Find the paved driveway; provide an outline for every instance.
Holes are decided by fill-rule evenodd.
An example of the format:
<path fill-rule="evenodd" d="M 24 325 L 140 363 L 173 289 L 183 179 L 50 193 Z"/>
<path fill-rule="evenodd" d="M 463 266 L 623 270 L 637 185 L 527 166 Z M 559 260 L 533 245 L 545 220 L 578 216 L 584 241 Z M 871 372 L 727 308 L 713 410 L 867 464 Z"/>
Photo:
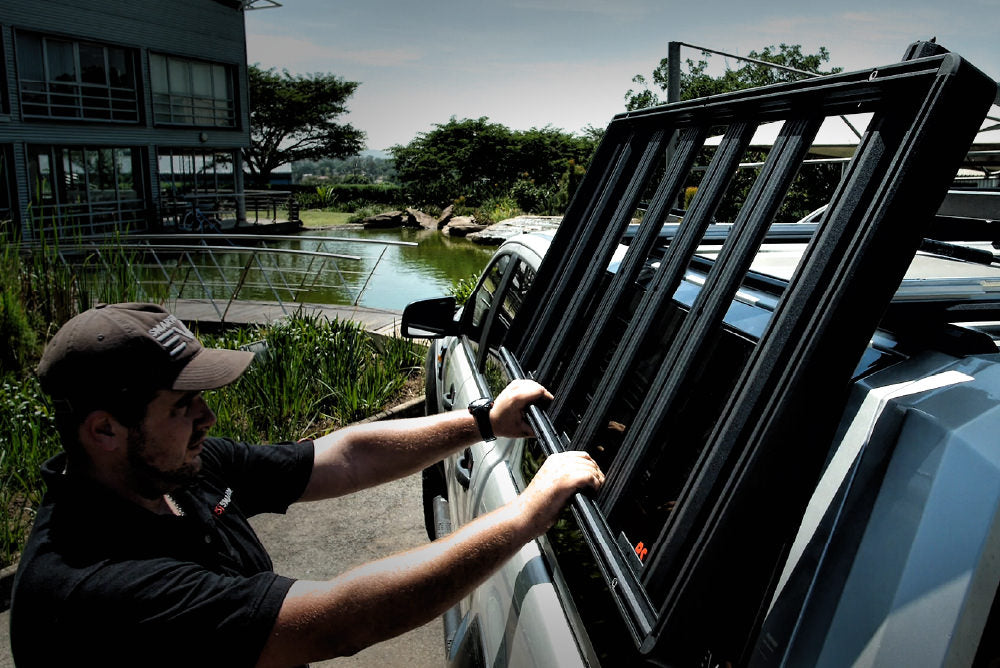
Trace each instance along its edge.
<path fill-rule="evenodd" d="M 252 522 L 262 541 L 271 553 L 277 573 L 303 579 L 328 579 L 354 566 L 426 543 L 421 504 L 421 482 L 419 473 L 399 481 L 337 499 L 293 506 L 285 516 L 261 516 Z M 439 619 L 423 627 L 366 649 L 353 656 L 311 664 L 315 667 L 379 666 L 412 668 L 439 667 L 444 665 L 443 627 Z"/>

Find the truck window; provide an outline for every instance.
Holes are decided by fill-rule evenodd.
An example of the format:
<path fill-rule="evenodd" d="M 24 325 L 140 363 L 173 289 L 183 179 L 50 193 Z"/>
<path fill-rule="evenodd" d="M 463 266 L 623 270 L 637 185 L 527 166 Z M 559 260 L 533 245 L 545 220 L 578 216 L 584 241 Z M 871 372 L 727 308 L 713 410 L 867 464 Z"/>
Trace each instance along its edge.
<path fill-rule="evenodd" d="M 497 356 L 497 352 L 521 306 L 535 276 L 535 271 L 525 260 L 512 253 L 504 253 L 496 258 L 487 269 L 478 287 L 470 299 L 472 309 L 466 329 L 467 346 L 474 359 L 475 368 L 480 372 L 493 397 L 509 382 L 509 376 L 504 372 Z"/>
<path fill-rule="evenodd" d="M 511 254 L 502 254 L 494 259 L 484 273 L 479 285 L 469 300 L 472 307 L 465 329 L 468 346 L 473 355 L 478 355 L 479 343 L 486 325 L 490 318 L 491 310 L 496 303 L 496 295 L 502 284 L 503 278 L 511 259 Z"/>
<path fill-rule="evenodd" d="M 478 353 L 480 358 L 477 362 L 477 368 L 481 369 L 493 397 L 504 388 L 510 379 L 499 358 L 498 350 L 523 302 L 535 274 L 534 269 L 523 260 L 519 259 L 513 269 L 493 319 L 485 335 L 488 345 Z"/>

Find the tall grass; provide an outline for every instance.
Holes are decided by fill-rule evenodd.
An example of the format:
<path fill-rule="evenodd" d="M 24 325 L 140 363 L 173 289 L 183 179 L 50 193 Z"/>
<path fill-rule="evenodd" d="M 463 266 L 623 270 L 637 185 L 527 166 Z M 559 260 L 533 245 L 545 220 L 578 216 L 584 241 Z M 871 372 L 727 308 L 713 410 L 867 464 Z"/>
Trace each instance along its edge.
<path fill-rule="evenodd" d="M 234 348 L 247 345 L 250 338 L 259 338 L 261 351 L 242 377 L 223 391 L 210 394 L 208 399 L 219 420 L 214 432 L 241 440 L 270 442 L 292 438 L 317 436 L 334 428 L 372 415 L 384 409 L 400 391 L 409 379 L 419 377 L 424 350 L 406 339 L 376 339 L 355 323 L 297 314 L 280 323 L 237 335 L 229 334 L 219 337 L 202 337 L 207 346 Z"/>
<path fill-rule="evenodd" d="M 40 477 L 41 463 L 61 450 L 49 400 L 41 391 L 33 372 L 45 342 L 72 316 L 98 302 L 109 303 L 150 299 L 138 290 L 131 257 L 114 238 L 89 255 L 87 271 L 72 270 L 58 258 L 58 242 L 51 242 L 30 253 L 22 253 L 15 243 L 7 243 L 0 252 L 0 338 L 9 348 L 0 358 L 0 568 L 16 560 L 28 533 L 45 489 Z M 422 371 L 423 350 L 404 340 L 375 340 L 355 324 L 297 315 L 284 322 L 266 327 L 231 331 L 215 337 L 202 336 L 205 345 L 235 348 L 261 340 L 266 347 L 239 381 L 208 396 L 219 419 L 213 433 L 251 442 L 269 442 L 314 435 L 380 411 L 394 401 L 403 385 Z"/>
<path fill-rule="evenodd" d="M 40 503 L 44 488 L 40 475 L 41 464 L 60 449 L 49 403 L 33 377 L 19 378 L 12 374 L 6 374 L 0 382 L 0 566 L 5 566 L 15 559 L 28 535 L 34 518 L 34 509 Z"/>
<path fill-rule="evenodd" d="M 84 270 L 74 269 L 60 258 L 60 241 L 57 235 L 45 235 L 41 244 L 29 252 L 16 241 L 7 241 L 0 252 L 0 340 L 6 344 L 0 358 L 0 567 L 16 560 L 33 522 L 34 512 L 45 492 L 40 473 L 41 464 L 61 449 L 49 399 L 42 393 L 34 372 L 44 344 L 61 325 L 74 315 L 98 302 L 133 301 L 141 296 L 131 259 L 116 238 L 92 249 L 83 260 Z"/>

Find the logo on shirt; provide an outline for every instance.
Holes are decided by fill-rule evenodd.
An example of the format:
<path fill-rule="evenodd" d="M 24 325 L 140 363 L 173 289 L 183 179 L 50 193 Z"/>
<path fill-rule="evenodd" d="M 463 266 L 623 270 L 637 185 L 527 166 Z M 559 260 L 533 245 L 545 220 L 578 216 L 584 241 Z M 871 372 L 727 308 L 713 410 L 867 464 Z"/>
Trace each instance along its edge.
<path fill-rule="evenodd" d="M 231 501 L 232 495 L 232 488 L 227 488 L 222 499 L 218 502 L 213 511 L 216 516 L 220 516 L 224 514 Z"/>

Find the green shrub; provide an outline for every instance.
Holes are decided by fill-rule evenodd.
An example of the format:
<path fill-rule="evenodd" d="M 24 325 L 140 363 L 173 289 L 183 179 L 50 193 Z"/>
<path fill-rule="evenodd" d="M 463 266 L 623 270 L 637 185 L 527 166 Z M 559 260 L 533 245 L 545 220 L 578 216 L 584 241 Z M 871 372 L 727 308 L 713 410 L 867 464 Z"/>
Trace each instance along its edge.
<path fill-rule="evenodd" d="M 393 207 L 384 205 L 367 205 L 354 210 L 352 214 L 347 221 L 349 223 L 362 223 L 366 218 L 390 211 L 395 209 Z"/>
<path fill-rule="evenodd" d="M 514 198 L 509 195 L 502 195 L 488 200 L 476 211 L 475 217 L 479 222 L 488 223 L 494 223 L 523 214 Z"/>
<path fill-rule="evenodd" d="M 585 167 L 571 159 L 567 161 L 567 169 L 561 176 L 559 182 L 559 186 L 554 198 L 554 209 L 553 213 L 562 213 L 566 210 L 586 172 Z"/>
<path fill-rule="evenodd" d="M 547 189 L 537 185 L 533 181 L 526 179 L 520 179 L 513 184 L 510 191 L 510 195 L 514 200 L 519 208 L 525 212 L 540 214 L 547 214 L 553 210 L 553 194 Z"/>
<path fill-rule="evenodd" d="M 327 207 L 332 206 L 337 199 L 337 195 L 334 191 L 334 186 L 327 184 L 329 185 L 321 185 L 316 187 L 316 191 L 317 199 L 321 207 Z"/>
<path fill-rule="evenodd" d="M 481 273 L 467 278 L 457 280 L 452 283 L 451 290 L 452 295 L 455 297 L 457 305 L 464 305 L 471 296 L 479 280 Z"/>

